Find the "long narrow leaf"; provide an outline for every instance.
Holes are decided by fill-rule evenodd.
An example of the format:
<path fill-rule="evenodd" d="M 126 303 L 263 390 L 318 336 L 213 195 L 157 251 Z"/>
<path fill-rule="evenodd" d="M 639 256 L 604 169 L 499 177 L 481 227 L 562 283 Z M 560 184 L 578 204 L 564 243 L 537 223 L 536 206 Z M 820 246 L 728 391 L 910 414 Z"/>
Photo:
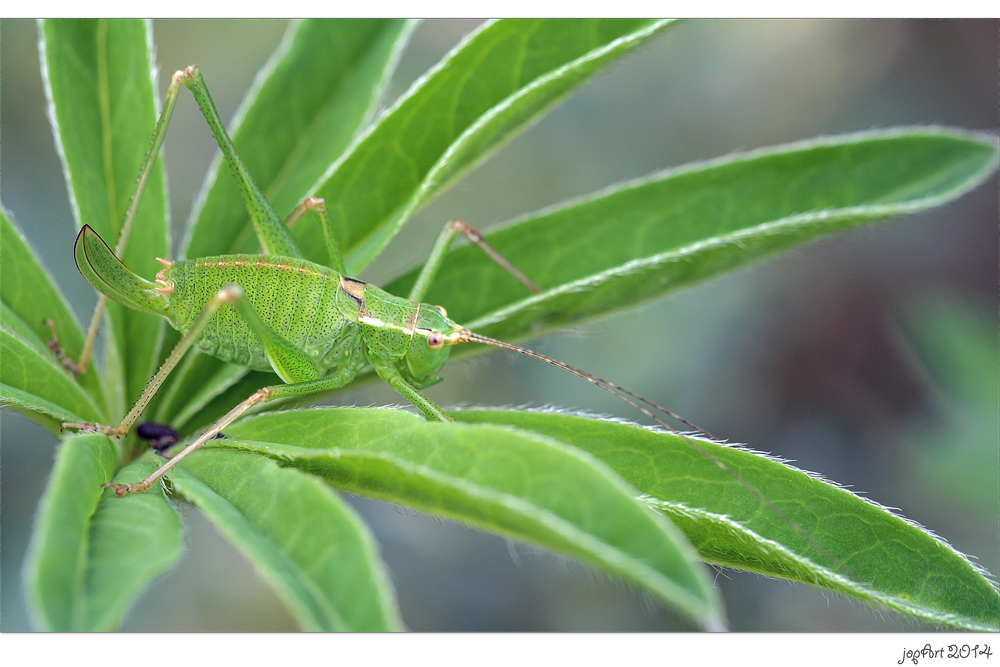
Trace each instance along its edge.
<path fill-rule="evenodd" d="M 11 408 L 39 424 L 55 435 L 61 433 L 61 424 L 65 422 L 80 423 L 85 421 L 82 417 L 53 402 L 38 396 L 0 382 L 0 404 Z"/>
<path fill-rule="evenodd" d="M 101 484 L 110 480 L 120 464 L 120 454 L 114 442 L 102 435 L 91 434 L 66 438 L 59 449 L 55 466 L 42 500 L 28 555 L 25 586 L 34 624 L 40 629 L 55 631 L 83 630 L 87 612 L 86 593 L 90 522 L 102 493 Z"/>
<path fill-rule="evenodd" d="M 472 423 L 505 424 L 550 436 L 579 448 L 605 462 L 640 491 L 648 504 L 664 512 L 684 531 L 706 561 L 806 583 L 938 623 L 983 631 L 1000 630 L 1000 594 L 969 560 L 926 531 L 845 490 L 772 459 L 739 449 L 702 441 L 697 443 L 769 500 L 771 508 L 682 437 L 624 424 L 562 414 L 516 411 L 469 410 L 453 413 L 457 420 Z M 788 519 L 811 535 L 808 542 Z"/>
<path fill-rule="evenodd" d="M 67 437 L 60 447 L 55 468 L 43 498 L 27 560 L 26 587 L 35 625 L 41 629 L 56 631 L 114 630 L 119 625 L 121 614 L 149 581 L 175 563 L 181 552 L 180 521 L 158 486 L 142 494 L 117 499 L 110 490 L 103 490 L 100 484 L 111 480 L 120 463 L 118 446 L 104 435 L 91 434 Z M 155 468 L 150 461 L 140 461 L 121 470 L 113 479 L 120 483 L 137 482 Z"/>
<path fill-rule="evenodd" d="M 904 128 L 811 140 L 698 163 L 656 174 L 519 220 L 487 237 L 492 245 L 546 291 L 534 296 L 475 248 L 463 245 L 450 253 L 426 300 L 446 307 L 455 321 L 507 341 L 563 327 L 662 295 L 827 234 L 861 224 L 925 210 L 958 198 L 997 170 L 997 138 L 942 128 Z M 387 290 L 404 295 L 416 277 L 415 271 L 387 286 Z"/>
<path fill-rule="evenodd" d="M 105 492 L 90 525 L 86 586 L 86 615 L 83 629 L 91 631 L 105 631 L 117 629 L 125 610 L 155 577 L 171 568 L 180 558 L 182 546 L 180 517 L 165 498 L 161 486 L 157 485 L 145 492 L 118 498 L 109 489 Z M 142 459 L 118 471 L 112 482 L 123 484 L 140 482 L 156 469 L 158 463 L 148 459 Z"/>
<path fill-rule="evenodd" d="M 77 226 L 90 225 L 113 247 L 117 242 L 143 159 L 148 149 L 158 112 L 150 25 L 138 20 L 45 20 L 39 27 L 43 77 L 56 144 L 61 158 Z M 110 336 L 107 351 L 111 416 L 122 414 L 141 393 L 154 369 L 163 324 L 161 318 L 132 311 L 109 301 Z M 154 258 L 168 256 L 168 219 L 166 205 L 166 183 L 161 158 L 157 159 L 134 224 L 128 247 L 121 258 L 127 266 L 140 275 L 151 276 L 161 268 Z M 66 247 L 72 247 L 72 237 L 67 234 Z"/>
<path fill-rule="evenodd" d="M 0 203 L 0 301 L 22 320 L 42 341 L 49 339 L 51 332 L 43 320 L 50 319 L 55 323 L 63 351 L 74 359 L 78 359 L 83 346 L 83 334 L 74 314 L 49 273 L 41 263 L 13 219 Z M 77 382 L 89 393 L 104 415 L 105 399 L 99 374 L 92 371 L 77 377 Z"/>
<path fill-rule="evenodd" d="M 245 554 L 286 603 L 304 629 L 316 631 L 380 631 L 401 629 L 393 594 L 370 533 L 353 511 L 319 480 L 296 471 L 283 469 L 267 459 L 242 452 L 200 451 L 170 475 L 176 489 L 198 507 Z"/>
<path fill-rule="evenodd" d="M 629 20 L 503 20 L 487 24 L 470 35 L 412 87 L 330 171 L 312 191 L 327 200 L 332 222 L 347 258 L 348 274 L 357 275 L 415 212 L 458 175 L 480 161 L 605 66 L 629 52 L 670 24 L 665 21 Z M 307 257 L 318 261 L 323 257 L 315 222 L 302 223 L 296 236 L 314 240 L 301 245 L 320 251 Z"/>
<path fill-rule="evenodd" d="M 681 534 L 670 523 L 635 501 L 635 492 L 596 459 L 546 437 L 504 427 L 428 423 L 409 413 L 394 410 L 316 409 L 261 415 L 228 428 L 222 446 L 261 453 L 324 477 L 335 487 L 446 516 L 573 555 L 618 574 L 643 587 L 708 628 L 721 625 L 721 604 L 704 570 L 693 559 L 695 554 Z"/>
<path fill-rule="evenodd" d="M 6 389 L 0 396 L 0 400 L 15 407 L 48 415 L 61 420 L 98 422 L 102 413 L 91 398 L 50 355 L 39 350 L 7 329 L 0 327 L 0 384 Z"/>

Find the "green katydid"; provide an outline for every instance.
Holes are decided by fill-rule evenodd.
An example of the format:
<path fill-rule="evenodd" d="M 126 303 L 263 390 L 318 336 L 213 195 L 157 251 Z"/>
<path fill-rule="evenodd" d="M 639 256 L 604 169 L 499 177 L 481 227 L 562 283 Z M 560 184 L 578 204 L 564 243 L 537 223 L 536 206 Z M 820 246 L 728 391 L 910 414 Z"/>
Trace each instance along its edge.
<path fill-rule="evenodd" d="M 183 262 L 160 260 L 164 267 L 153 284 L 132 273 L 90 227 L 84 226 L 77 238 L 74 257 L 82 274 L 102 295 L 139 311 L 163 316 L 185 334 L 123 421 L 114 427 L 67 423 L 62 426 L 125 436 L 169 373 L 194 343 L 206 353 L 259 370 L 273 370 L 288 384 L 262 388 L 237 406 L 178 455 L 138 485 L 114 486 L 118 495 L 145 490 L 184 457 L 260 401 L 319 392 L 343 386 L 367 365 L 432 419 L 449 420 L 447 414 L 418 391 L 437 381 L 436 372 L 446 363 L 449 345 L 476 339 L 472 333 L 447 318 L 443 308 L 416 303 L 430 283 L 452 241 L 460 232 L 476 243 L 535 292 L 538 288 L 486 245 L 476 230 L 459 220 L 447 224 L 408 300 L 402 299 L 344 275 L 343 262 L 320 199 L 305 199 L 283 224 L 245 170 L 219 118 L 199 70 L 193 66 L 174 74 L 121 236 L 126 238 L 151 165 L 160 146 L 182 82 L 191 89 L 238 181 L 265 254 L 228 256 Z M 302 259 L 288 229 L 312 209 L 322 218 L 332 267 L 324 267 Z M 63 357 L 54 336 L 50 346 L 72 372 L 84 372 L 89 355 L 85 354 L 78 365 Z"/>
<path fill-rule="evenodd" d="M 258 403 L 279 398 L 307 395 L 342 387 L 367 365 L 432 420 L 450 420 L 449 415 L 419 391 L 439 380 L 437 374 L 447 361 L 450 345 L 473 341 L 516 351 L 554 364 L 612 393 L 666 427 L 670 428 L 652 409 L 699 429 L 671 412 L 605 380 L 535 352 L 473 333 L 448 318 L 443 307 L 421 303 L 453 240 L 461 233 L 528 288 L 536 293 L 540 289 L 488 245 L 474 228 L 455 220 L 444 227 L 406 300 L 347 276 L 322 200 L 308 197 L 282 222 L 247 173 L 218 115 L 199 70 L 193 66 L 176 73 L 172 79 L 115 253 L 86 225 L 76 238 L 75 261 L 86 279 L 103 295 L 94 319 L 99 320 L 103 298 L 111 298 L 133 309 L 166 317 L 184 335 L 130 411 L 116 427 L 66 423 L 62 425 L 118 436 L 126 435 L 168 375 L 191 346 L 222 359 L 259 370 L 274 370 L 286 384 L 264 387 L 245 399 L 143 481 L 135 484 L 104 484 L 120 496 L 148 489 L 178 463 Z M 160 259 L 164 267 L 151 282 L 134 274 L 118 260 L 136 210 L 182 83 L 192 92 L 236 178 L 262 248 L 262 255 L 234 255 L 172 262 Z M 312 210 L 321 220 L 331 266 L 322 266 L 303 259 L 288 229 Z M 688 442 L 760 499 L 839 568 L 839 563 L 758 491 L 688 437 Z M 63 358 L 63 364 L 73 372 L 84 372 L 96 327 L 92 325 L 79 366 Z M 49 347 L 61 357 L 55 335 Z"/>

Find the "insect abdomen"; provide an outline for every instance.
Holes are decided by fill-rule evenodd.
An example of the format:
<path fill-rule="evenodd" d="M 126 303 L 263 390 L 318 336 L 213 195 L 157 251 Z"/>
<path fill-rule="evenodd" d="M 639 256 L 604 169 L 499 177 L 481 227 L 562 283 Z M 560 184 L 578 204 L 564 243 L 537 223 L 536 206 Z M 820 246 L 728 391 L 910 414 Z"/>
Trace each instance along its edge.
<path fill-rule="evenodd" d="M 174 284 L 167 310 L 173 327 L 184 331 L 214 294 L 225 285 L 239 284 L 262 320 L 289 342 L 309 354 L 325 368 L 356 355 L 342 353 L 343 349 L 351 350 L 360 344 L 356 325 L 343 317 L 336 307 L 336 295 L 340 280 L 338 273 L 305 260 L 261 255 L 232 255 L 174 262 L 166 272 L 166 279 Z M 199 348 L 210 355 L 258 370 L 271 370 L 271 366 L 257 337 L 232 306 L 226 304 L 208 324 L 197 342 Z M 338 353 L 323 361 L 334 347 L 338 348 Z"/>

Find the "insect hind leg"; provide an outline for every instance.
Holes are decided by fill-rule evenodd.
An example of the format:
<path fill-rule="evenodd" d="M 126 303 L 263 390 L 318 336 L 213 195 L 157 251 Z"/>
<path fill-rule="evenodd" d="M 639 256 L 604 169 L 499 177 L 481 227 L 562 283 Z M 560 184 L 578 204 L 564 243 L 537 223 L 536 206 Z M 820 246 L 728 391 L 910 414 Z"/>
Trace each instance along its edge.
<path fill-rule="evenodd" d="M 111 436 L 126 435 L 172 370 L 200 335 L 204 328 L 222 305 L 235 303 L 243 294 L 243 290 L 237 285 L 229 285 L 220 290 L 209 301 L 152 379 L 148 383 L 146 388 L 135 404 L 118 425 L 114 427 L 93 424 L 68 422 L 61 424 L 61 429 L 76 428 L 83 432 L 96 432 Z"/>
<path fill-rule="evenodd" d="M 347 383 L 343 376 L 328 376 L 311 381 L 295 384 L 267 386 L 257 391 L 236 406 L 196 439 L 141 482 L 128 484 L 104 483 L 103 487 L 113 489 L 117 497 L 145 491 L 181 461 L 207 442 L 220 436 L 222 430 L 231 424 L 256 404 L 280 398 L 313 394 L 338 388 Z"/>

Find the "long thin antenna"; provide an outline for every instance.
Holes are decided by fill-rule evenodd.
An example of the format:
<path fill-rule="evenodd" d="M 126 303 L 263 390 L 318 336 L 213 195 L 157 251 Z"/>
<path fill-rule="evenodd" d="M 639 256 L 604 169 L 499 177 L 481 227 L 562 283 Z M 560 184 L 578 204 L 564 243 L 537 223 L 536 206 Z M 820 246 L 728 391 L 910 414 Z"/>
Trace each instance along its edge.
<path fill-rule="evenodd" d="M 564 369 L 608 391 L 627 402 L 632 403 L 617 393 L 621 392 L 682 423 L 706 437 L 713 440 L 717 439 L 707 431 L 673 412 L 646 399 L 618 385 L 587 372 L 533 351 L 470 332 L 469 342 L 478 342 L 512 350 L 544 361 Z M 662 421 L 638 406 L 634 406 L 652 418 L 657 420 L 661 425 L 673 432 L 680 433 L 676 428 Z"/>
<path fill-rule="evenodd" d="M 631 399 L 632 398 L 679 421 L 712 440 L 717 440 L 706 431 L 668 410 L 609 381 L 565 363 L 528 349 L 493 339 L 470 331 L 460 339 L 463 341 L 480 343 L 514 351 L 540 360 L 563 369 L 605 390 L 619 398 L 683 439 L 700 453 L 729 475 L 790 526 L 814 548 L 828 559 L 836 571 L 846 571 L 841 562 L 820 545 L 800 526 L 777 507 L 759 491 L 728 466 L 706 450 L 693 439 L 682 433 L 649 410 Z"/>

